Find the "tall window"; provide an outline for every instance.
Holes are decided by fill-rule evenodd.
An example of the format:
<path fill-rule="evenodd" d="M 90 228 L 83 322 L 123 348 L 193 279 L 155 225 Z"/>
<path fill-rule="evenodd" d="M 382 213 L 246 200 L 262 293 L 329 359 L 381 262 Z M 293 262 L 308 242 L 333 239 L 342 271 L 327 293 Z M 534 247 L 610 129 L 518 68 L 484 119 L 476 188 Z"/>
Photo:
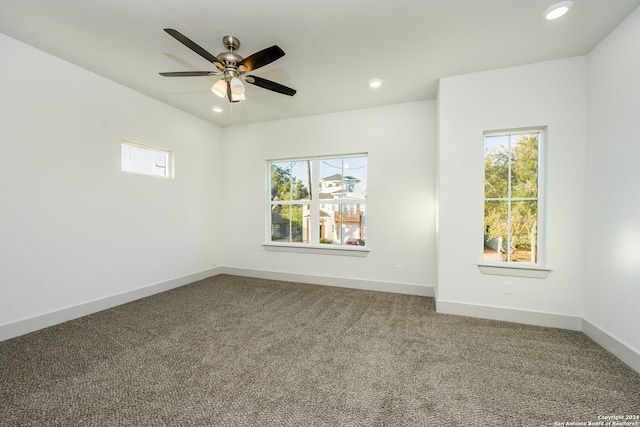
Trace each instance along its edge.
<path fill-rule="evenodd" d="M 123 140 L 121 143 L 121 167 L 122 171 L 162 177 L 172 177 L 172 155 L 171 151 L 146 145 Z"/>
<path fill-rule="evenodd" d="M 268 222 L 270 226 L 268 240 L 273 243 L 294 243 L 312 245 L 327 244 L 345 246 L 366 246 L 367 155 L 354 155 L 349 156 L 295 159 L 272 161 L 268 163 L 270 182 Z"/>
<path fill-rule="evenodd" d="M 483 261 L 498 262 L 539 264 L 540 224 L 540 215 L 542 198 L 540 180 L 542 139 L 544 134 L 541 128 L 532 130 L 496 133 L 485 133 L 484 140 L 484 243 Z"/>

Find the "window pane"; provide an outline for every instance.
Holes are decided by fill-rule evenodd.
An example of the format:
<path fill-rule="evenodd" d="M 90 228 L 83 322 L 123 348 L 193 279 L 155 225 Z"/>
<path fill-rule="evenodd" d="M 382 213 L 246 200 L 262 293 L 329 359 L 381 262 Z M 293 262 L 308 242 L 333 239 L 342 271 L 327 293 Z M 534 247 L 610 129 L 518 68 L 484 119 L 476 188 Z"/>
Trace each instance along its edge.
<path fill-rule="evenodd" d="M 287 205 L 277 204 L 271 206 L 271 241 L 305 243 L 309 243 L 309 232 L 308 228 L 309 220 L 309 205 Z"/>
<path fill-rule="evenodd" d="M 538 149 L 539 133 L 534 134 L 518 135 L 513 135 L 511 146 L 512 154 L 511 177 L 512 182 L 511 197 L 516 198 L 524 197 L 529 198 L 538 196 Z"/>
<path fill-rule="evenodd" d="M 335 238 L 336 234 L 336 226 L 334 212 L 334 207 L 338 210 L 339 205 L 328 204 L 324 204 L 320 206 L 319 219 L 320 223 L 319 230 L 319 243 L 324 244 L 330 244 L 334 243 Z"/>
<path fill-rule="evenodd" d="M 511 245 L 512 252 L 511 257 L 511 262 L 516 262 L 537 263 L 537 229 L 538 207 L 537 201 L 513 201 L 511 204 Z"/>
<path fill-rule="evenodd" d="M 484 214 L 484 251 L 483 260 L 488 261 L 508 261 L 508 242 L 509 230 L 508 217 L 509 219 L 508 211 L 509 203 L 506 201 L 485 201 Z"/>
<path fill-rule="evenodd" d="M 156 176 L 169 177 L 169 152 L 154 148 L 130 143 L 121 143 L 121 170 L 123 171 Z"/>
<path fill-rule="evenodd" d="M 340 232 L 339 239 L 343 245 L 360 246 L 365 246 L 365 216 L 364 207 L 359 205 L 342 205 L 337 218 L 340 226 L 339 230 Z"/>
<path fill-rule="evenodd" d="M 291 200 L 291 162 L 271 163 L 271 200 Z"/>
<path fill-rule="evenodd" d="M 312 168 L 311 161 L 307 160 L 292 161 L 292 181 L 293 185 L 292 196 L 292 200 L 310 200 L 310 193 L 309 191 L 312 173 Z"/>
<path fill-rule="evenodd" d="M 302 160 L 300 161 L 292 161 L 273 163 L 271 165 L 271 200 L 309 200 L 309 192 L 311 176 L 311 161 Z"/>
<path fill-rule="evenodd" d="M 366 212 L 365 205 L 361 204 L 322 204 L 320 210 L 320 243 L 329 243 L 337 245 L 365 246 L 366 238 Z"/>
<path fill-rule="evenodd" d="M 509 162 L 509 136 L 486 136 L 484 140 L 485 165 L 484 170 L 484 188 L 485 198 L 508 198 Z"/>
<path fill-rule="evenodd" d="M 347 197 L 366 198 L 367 178 L 367 156 L 352 157 L 325 159 L 319 160 L 319 171 L 320 181 L 319 186 L 321 199 L 341 199 Z"/>

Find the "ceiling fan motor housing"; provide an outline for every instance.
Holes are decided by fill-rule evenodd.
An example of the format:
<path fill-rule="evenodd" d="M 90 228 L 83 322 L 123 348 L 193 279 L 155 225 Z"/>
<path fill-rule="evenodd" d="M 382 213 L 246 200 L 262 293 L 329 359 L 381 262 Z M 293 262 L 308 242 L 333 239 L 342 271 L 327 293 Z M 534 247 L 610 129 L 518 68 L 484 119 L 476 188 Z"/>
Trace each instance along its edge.
<path fill-rule="evenodd" d="M 238 65 L 244 58 L 233 51 L 238 49 L 240 45 L 239 39 L 230 35 L 226 35 L 222 40 L 225 47 L 228 51 L 220 53 L 217 57 L 221 62 L 224 67 L 225 80 L 230 81 L 232 77 L 237 77 L 241 74 L 242 70 L 238 71 Z"/>
<path fill-rule="evenodd" d="M 217 57 L 225 66 L 231 66 L 235 67 L 237 63 L 238 63 L 244 59 L 244 58 L 237 54 L 232 52 L 222 52 L 224 53 L 220 53 Z"/>

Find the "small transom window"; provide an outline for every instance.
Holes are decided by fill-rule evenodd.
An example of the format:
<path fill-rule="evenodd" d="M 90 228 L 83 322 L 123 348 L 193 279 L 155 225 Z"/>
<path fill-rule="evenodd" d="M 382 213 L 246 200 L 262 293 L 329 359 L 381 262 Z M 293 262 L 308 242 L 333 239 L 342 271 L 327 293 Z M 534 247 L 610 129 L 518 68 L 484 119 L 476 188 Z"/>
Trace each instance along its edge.
<path fill-rule="evenodd" d="M 167 178 L 172 176 L 172 155 L 171 151 L 160 148 L 133 142 L 123 140 L 121 145 L 122 149 L 121 154 L 121 165 L 122 171 Z"/>

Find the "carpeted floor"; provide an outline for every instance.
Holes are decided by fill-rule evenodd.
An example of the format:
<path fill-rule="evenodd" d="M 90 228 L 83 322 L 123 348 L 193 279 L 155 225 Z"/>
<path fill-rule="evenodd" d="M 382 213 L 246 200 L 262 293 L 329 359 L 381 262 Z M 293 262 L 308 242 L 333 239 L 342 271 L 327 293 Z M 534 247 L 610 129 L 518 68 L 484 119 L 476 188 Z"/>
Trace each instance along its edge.
<path fill-rule="evenodd" d="M 281 282 L 223 275 L 0 343 L 0 426 L 58 425 L 63 426 L 445 426 L 549 426 L 600 421 L 599 416 L 640 415 L 640 376 L 580 332 L 437 314 L 430 298 Z"/>

